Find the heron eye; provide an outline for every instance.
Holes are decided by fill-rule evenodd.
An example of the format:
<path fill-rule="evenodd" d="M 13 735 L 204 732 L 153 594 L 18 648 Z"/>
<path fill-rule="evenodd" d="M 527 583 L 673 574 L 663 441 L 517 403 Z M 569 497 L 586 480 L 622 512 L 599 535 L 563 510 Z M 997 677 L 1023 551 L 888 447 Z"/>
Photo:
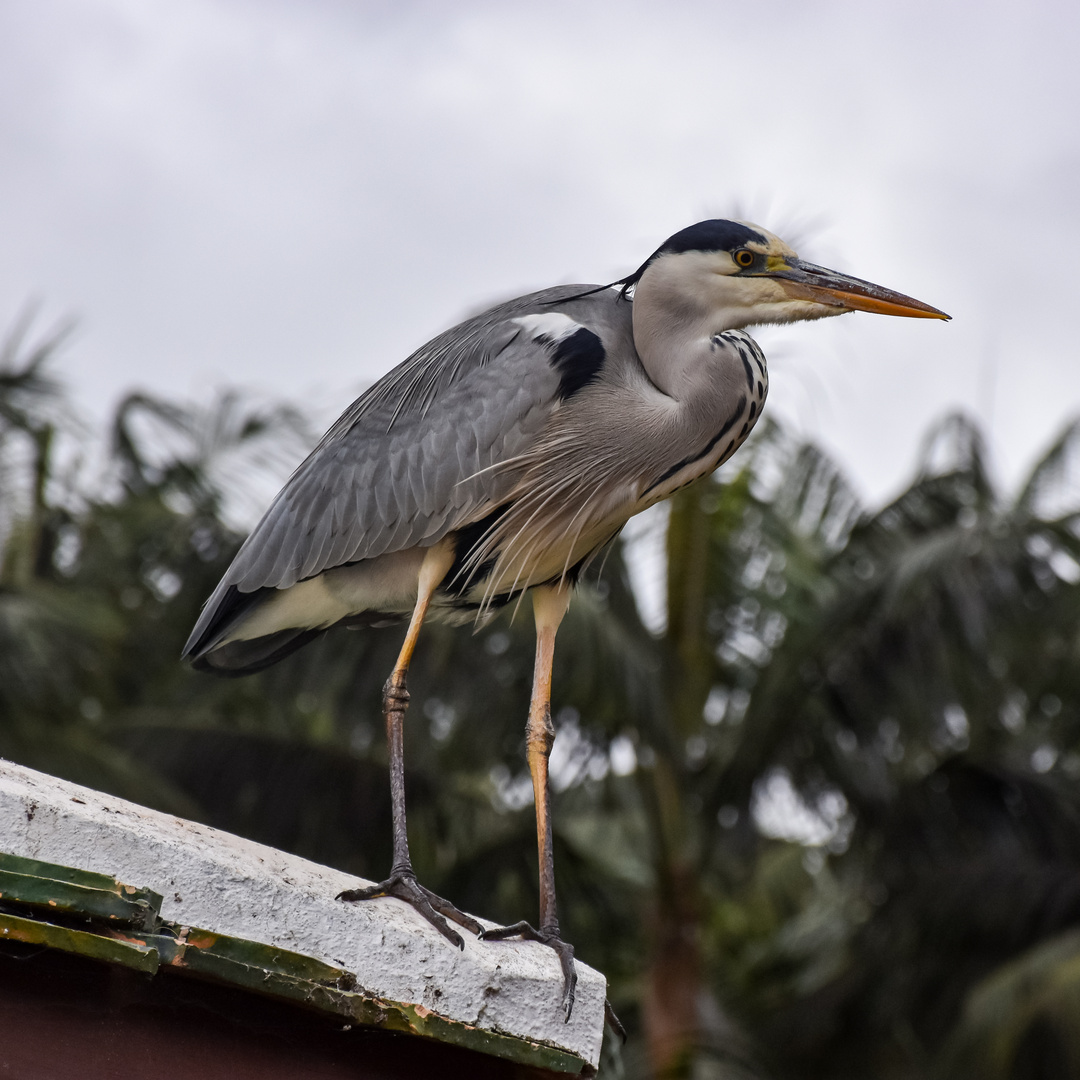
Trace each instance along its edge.
<path fill-rule="evenodd" d="M 732 254 L 733 261 L 741 268 L 748 268 L 754 263 L 754 256 L 752 252 L 747 249 L 739 249 Z"/>

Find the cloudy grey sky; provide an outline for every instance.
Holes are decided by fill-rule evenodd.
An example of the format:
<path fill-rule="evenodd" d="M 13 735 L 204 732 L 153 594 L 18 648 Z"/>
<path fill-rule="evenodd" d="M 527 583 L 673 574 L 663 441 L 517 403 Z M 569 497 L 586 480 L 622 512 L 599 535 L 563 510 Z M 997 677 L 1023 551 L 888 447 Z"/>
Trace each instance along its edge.
<path fill-rule="evenodd" d="M 770 410 L 828 446 L 871 500 L 886 497 L 905 477 L 926 424 L 958 406 L 989 422 L 1001 475 L 1011 480 L 1080 404 L 1078 331 L 1080 226 L 1080 18 L 1073 3 L 807 2 L 521 3 L 304 0 L 5 0 L 0 6 L 0 325 L 9 325 L 29 297 L 43 301 L 42 323 L 71 312 L 81 321 L 62 363 L 84 408 L 100 416 L 129 387 L 198 398 L 227 383 L 319 405 L 326 421 L 363 386 L 437 331 L 482 304 L 559 281 L 609 281 L 633 269 L 665 236 L 704 216 L 746 216 L 792 240 L 804 256 L 925 299 L 955 315 L 951 324 L 863 315 L 758 333 L 772 362 Z"/>

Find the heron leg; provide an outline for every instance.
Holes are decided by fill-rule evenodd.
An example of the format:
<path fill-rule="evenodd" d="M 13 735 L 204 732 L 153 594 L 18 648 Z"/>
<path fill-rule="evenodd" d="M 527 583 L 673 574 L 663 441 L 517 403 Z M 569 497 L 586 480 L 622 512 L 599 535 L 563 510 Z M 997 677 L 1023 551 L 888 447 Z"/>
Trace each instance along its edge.
<path fill-rule="evenodd" d="M 341 892 L 336 899 L 355 901 L 391 896 L 405 901 L 428 920 L 447 940 L 460 949 L 464 948 L 462 937 L 446 923 L 449 918 L 478 936 L 482 929 L 478 922 L 418 883 L 411 863 L 407 835 L 404 786 L 403 743 L 404 720 L 408 705 L 407 672 L 420 630 L 433 593 L 447 572 L 452 561 L 452 552 L 448 555 L 439 548 L 432 548 L 425 558 L 419 575 L 418 596 L 406 636 L 393 671 L 382 692 L 388 742 L 393 828 L 393 863 L 389 878 L 374 886 Z"/>
<path fill-rule="evenodd" d="M 532 589 L 537 636 L 533 687 L 527 731 L 527 756 L 534 790 L 539 862 L 540 922 L 539 929 L 524 921 L 508 926 L 486 930 L 480 936 L 486 940 L 498 940 L 515 937 L 538 941 L 551 947 L 559 958 L 563 976 L 563 1017 L 569 1021 L 574 1002 L 576 981 L 573 947 L 561 939 L 556 906 L 548 768 L 549 758 L 555 734 L 551 718 L 550 699 L 554 642 L 556 633 L 568 606 L 571 589 L 567 586 L 541 586 Z"/>

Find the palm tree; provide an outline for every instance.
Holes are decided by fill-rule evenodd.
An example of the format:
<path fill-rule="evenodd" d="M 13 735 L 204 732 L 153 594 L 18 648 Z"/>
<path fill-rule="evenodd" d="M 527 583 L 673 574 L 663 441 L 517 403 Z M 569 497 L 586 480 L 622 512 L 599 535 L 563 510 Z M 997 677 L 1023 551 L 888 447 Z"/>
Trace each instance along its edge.
<path fill-rule="evenodd" d="M 1080 595 L 1080 504 L 1072 487 L 1080 430 L 1070 426 L 1011 499 L 996 490 L 977 429 L 952 417 L 930 434 L 914 482 L 884 509 L 866 511 L 834 463 L 772 425 L 719 476 L 682 491 L 654 520 L 666 547 L 662 619 L 642 620 L 621 547 L 582 589 L 560 634 L 556 676 L 556 846 L 564 927 L 581 957 L 609 973 L 615 1004 L 634 1030 L 620 1073 L 629 1076 L 1034 1076 L 1059 1062 L 1076 1071 L 1077 804 L 1068 784 L 1080 773 L 1077 612 Z M 57 469 L 56 440 L 86 440 L 46 370 L 52 344 L 29 345 L 25 327 L 13 335 L 0 370 L 0 753 L 373 877 L 390 859 L 378 694 L 399 642 L 394 632 L 337 633 L 250 680 L 214 680 L 188 672 L 175 659 L 198 609 L 240 541 L 241 493 L 261 468 L 268 488 L 302 452 L 307 433 L 296 413 L 228 393 L 204 409 L 131 394 L 118 409 L 105 477 Z M 476 633 L 429 626 L 414 666 L 406 763 L 414 860 L 425 879 L 470 909 L 510 922 L 536 906 L 535 854 L 522 742 L 532 660 L 532 631 L 510 611 Z"/>
<path fill-rule="evenodd" d="M 60 388 L 47 370 L 50 360 L 67 335 L 66 326 L 34 339 L 31 334 L 34 311 L 28 308 L 0 346 L 0 719 L 0 754 L 40 761 L 49 738 L 41 730 L 53 717 L 76 715 L 79 699 L 75 690 L 85 669 L 92 664 L 96 642 L 116 629 L 99 607 L 78 604 L 52 581 L 51 566 L 71 517 L 72 495 L 54 471 L 57 434 L 75 423 Z"/>
<path fill-rule="evenodd" d="M 719 738 L 702 771 L 702 820 L 762 818 L 779 790 L 798 793 L 802 830 L 815 824 L 840 857 L 830 859 L 834 873 L 787 871 L 779 892 L 802 889 L 803 899 L 771 928 L 772 941 L 751 958 L 747 942 L 723 930 L 703 947 L 726 954 L 714 985 L 770 1050 L 774 1068 L 798 1061 L 798 1076 L 923 1075 L 937 1060 L 960 1076 L 962 1049 L 974 1046 L 979 986 L 998 966 L 1080 920 L 1080 908 L 1061 882 L 1077 880 L 1076 804 L 1060 785 L 1079 773 L 1075 652 L 1080 611 L 1077 494 L 1070 487 L 1080 436 L 1075 424 L 1053 445 L 1012 500 L 1001 497 L 989 479 L 981 437 L 971 423 L 952 416 L 930 434 L 915 482 L 885 509 L 861 515 L 837 474 L 804 448 L 792 457 L 759 520 L 762 546 L 742 566 L 743 595 L 707 644 L 721 662 L 712 672 L 728 701 L 742 681 L 746 713 Z M 703 888 L 719 887 L 739 864 L 740 830 L 719 828 L 698 851 Z M 1064 1004 L 1073 984 L 1060 978 L 1068 963 L 1053 949 L 1038 956 L 1058 963 L 1057 998 L 1036 1019 L 1066 1047 L 1079 1015 Z M 750 568 L 785 559 L 783 596 Z M 747 901 L 753 904 L 765 854 L 754 844 Z M 1022 1046 L 1032 1018 L 1015 1013 L 1011 1047 Z M 1010 1075 L 1004 1051 L 992 1072 L 983 1056 L 971 1075 Z M 769 619 L 783 619 L 782 638 L 765 634 Z"/>

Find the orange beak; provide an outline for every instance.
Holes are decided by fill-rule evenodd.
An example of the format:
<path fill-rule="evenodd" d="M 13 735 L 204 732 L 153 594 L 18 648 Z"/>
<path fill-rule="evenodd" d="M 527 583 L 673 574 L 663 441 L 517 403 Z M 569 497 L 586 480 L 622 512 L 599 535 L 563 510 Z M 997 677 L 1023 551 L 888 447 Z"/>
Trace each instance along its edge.
<path fill-rule="evenodd" d="M 888 315 L 949 320 L 950 316 L 940 310 L 910 297 L 863 280 L 792 258 L 782 268 L 763 275 L 783 279 L 785 291 L 794 298 L 840 307 L 846 310 L 860 310 Z"/>

